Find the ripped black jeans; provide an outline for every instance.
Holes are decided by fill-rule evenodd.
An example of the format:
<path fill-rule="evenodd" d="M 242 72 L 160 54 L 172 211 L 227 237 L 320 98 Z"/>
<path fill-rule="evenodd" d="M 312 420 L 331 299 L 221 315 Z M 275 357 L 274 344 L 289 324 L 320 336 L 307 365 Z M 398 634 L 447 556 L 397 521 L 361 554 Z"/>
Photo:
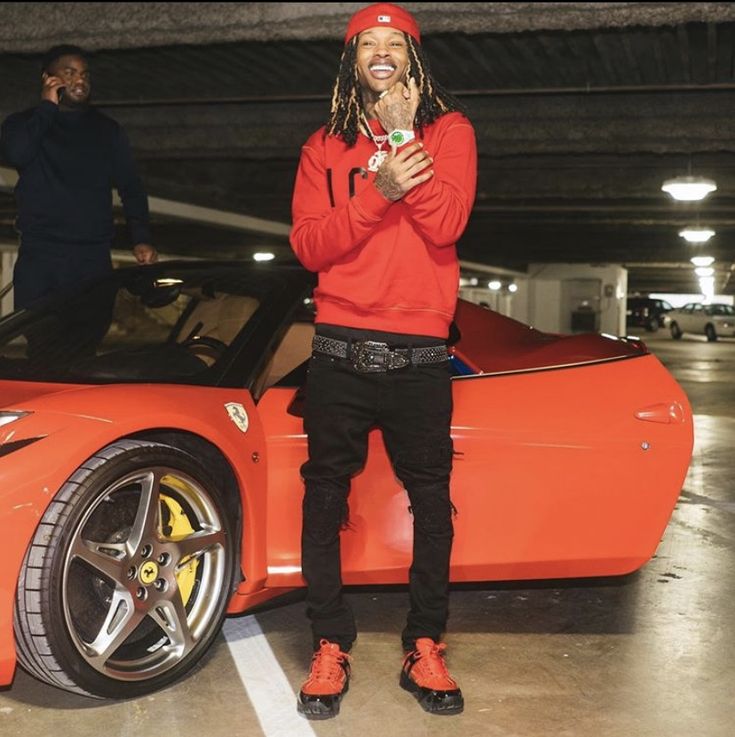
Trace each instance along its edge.
<path fill-rule="evenodd" d="M 402 638 L 404 650 L 412 650 L 417 637 L 439 638 L 445 629 L 448 615 L 448 579 L 453 530 L 449 485 L 452 462 L 452 444 L 450 434 L 452 399 L 448 362 L 407 367 L 383 373 L 358 373 L 347 360 L 314 353 L 310 362 L 305 405 L 305 427 L 308 437 L 309 459 L 300 469 L 305 482 L 302 539 L 302 570 L 307 583 L 307 614 L 311 620 L 314 649 L 322 638 L 338 643 L 344 652 L 349 650 L 357 634 L 353 613 L 342 595 L 340 556 L 340 530 L 348 518 L 348 498 L 351 477 L 362 468 L 366 460 L 368 432 L 375 426 L 380 427 L 395 471 L 408 492 L 414 523 L 413 559 L 409 574 L 410 608 Z M 437 339 L 394 340 L 395 345 L 437 345 Z M 345 334 L 320 330 L 331 337 L 341 337 Z"/>

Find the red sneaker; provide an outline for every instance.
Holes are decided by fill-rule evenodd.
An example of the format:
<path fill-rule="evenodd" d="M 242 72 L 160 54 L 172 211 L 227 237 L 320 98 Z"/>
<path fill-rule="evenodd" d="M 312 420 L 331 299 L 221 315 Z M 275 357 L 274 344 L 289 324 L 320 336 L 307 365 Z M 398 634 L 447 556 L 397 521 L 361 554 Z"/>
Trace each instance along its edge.
<path fill-rule="evenodd" d="M 349 656 L 340 650 L 339 645 L 323 639 L 320 642 L 320 649 L 314 653 L 308 678 L 302 687 L 298 697 L 297 710 L 309 719 L 327 719 L 335 716 L 339 713 L 341 697 L 348 689 L 350 674 Z"/>
<path fill-rule="evenodd" d="M 419 638 L 416 642 L 416 649 L 405 656 L 399 684 L 415 696 L 425 711 L 437 714 L 455 714 L 463 711 L 464 703 L 462 694 L 455 680 L 449 675 L 443 654 L 446 648 L 446 644 L 438 644 L 429 638 Z"/>

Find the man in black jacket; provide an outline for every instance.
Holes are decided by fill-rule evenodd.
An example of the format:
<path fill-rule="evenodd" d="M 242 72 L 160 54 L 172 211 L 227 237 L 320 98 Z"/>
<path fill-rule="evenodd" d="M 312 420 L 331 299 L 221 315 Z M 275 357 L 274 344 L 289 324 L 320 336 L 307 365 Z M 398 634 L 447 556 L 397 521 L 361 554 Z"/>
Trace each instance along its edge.
<path fill-rule="evenodd" d="M 88 65 L 84 52 L 76 46 L 55 46 L 44 56 L 41 101 L 35 108 L 9 116 L 2 125 L 0 144 L 3 156 L 20 174 L 15 191 L 18 209 L 17 225 L 22 237 L 14 276 L 15 308 L 25 307 L 50 293 L 83 280 L 105 274 L 111 269 L 110 250 L 113 238 L 112 188 L 116 187 L 122 201 L 136 260 L 143 264 L 156 262 L 157 254 L 150 241 L 147 197 L 136 171 L 127 137 L 118 124 L 89 105 L 91 87 Z"/>

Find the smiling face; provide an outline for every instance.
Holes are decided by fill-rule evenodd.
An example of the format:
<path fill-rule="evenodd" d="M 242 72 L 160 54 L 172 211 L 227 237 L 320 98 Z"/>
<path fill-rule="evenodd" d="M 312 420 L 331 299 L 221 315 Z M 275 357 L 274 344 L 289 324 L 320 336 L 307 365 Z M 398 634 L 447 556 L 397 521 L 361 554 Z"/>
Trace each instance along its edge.
<path fill-rule="evenodd" d="M 390 88 L 398 81 L 406 82 L 409 65 L 408 47 L 403 32 L 387 27 L 375 27 L 366 30 L 359 34 L 357 44 L 357 74 L 363 93 L 372 93 L 375 98 L 381 92 Z"/>
<path fill-rule="evenodd" d="M 91 90 L 90 75 L 87 63 L 83 58 L 72 55 L 66 55 L 60 57 L 49 70 L 50 75 L 57 77 L 64 81 L 65 87 L 62 101 L 64 105 L 77 106 L 86 104 L 89 98 Z"/>

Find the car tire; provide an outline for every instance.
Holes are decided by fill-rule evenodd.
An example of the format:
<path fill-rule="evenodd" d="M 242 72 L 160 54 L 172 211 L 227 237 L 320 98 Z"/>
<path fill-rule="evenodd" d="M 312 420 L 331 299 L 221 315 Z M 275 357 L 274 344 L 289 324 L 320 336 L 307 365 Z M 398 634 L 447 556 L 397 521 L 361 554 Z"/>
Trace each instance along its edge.
<path fill-rule="evenodd" d="M 101 698 L 130 698 L 150 693 L 179 679 L 196 665 L 219 632 L 233 588 L 238 546 L 233 534 L 237 523 L 228 512 L 223 495 L 199 460 L 175 447 L 138 440 L 121 440 L 104 448 L 84 463 L 63 485 L 45 511 L 25 557 L 17 589 L 14 623 L 19 664 L 37 678 L 68 691 Z"/>
<path fill-rule="evenodd" d="M 682 332 L 681 330 L 676 322 L 672 322 L 670 326 L 670 330 L 672 338 L 676 340 L 680 340 L 682 336 Z"/>
<path fill-rule="evenodd" d="M 658 331 L 659 327 L 659 321 L 655 318 L 651 318 L 653 319 L 648 320 L 645 327 L 646 331 L 652 333 Z"/>
<path fill-rule="evenodd" d="M 715 328 L 712 324 L 707 324 L 705 327 L 705 335 L 708 342 L 713 342 L 717 341 L 718 337 Z"/>

